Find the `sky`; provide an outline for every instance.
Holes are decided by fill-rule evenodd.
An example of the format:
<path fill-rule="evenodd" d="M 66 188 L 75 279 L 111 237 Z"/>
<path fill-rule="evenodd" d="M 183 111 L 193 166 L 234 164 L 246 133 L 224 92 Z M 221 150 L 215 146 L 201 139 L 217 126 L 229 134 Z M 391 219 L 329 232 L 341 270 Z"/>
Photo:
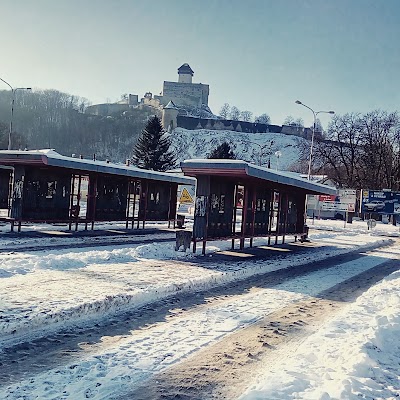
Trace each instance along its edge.
<path fill-rule="evenodd" d="M 118 100 L 123 93 L 134 93 L 141 97 L 148 91 L 159 95 L 164 80 L 177 81 L 177 67 L 187 61 L 194 71 L 193 81 L 210 84 L 209 106 L 216 114 L 225 102 L 258 115 L 267 112 L 274 124 L 282 124 L 287 115 L 303 119 L 306 125 L 312 125 L 312 111 L 294 103 L 298 99 L 316 111 L 333 110 L 338 114 L 349 112 L 366 112 L 378 109 L 389 111 L 399 110 L 400 86 L 398 75 L 400 64 L 400 53 L 398 48 L 400 4 L 399 0 L 222 0 L 184 1 L 90 0 L 86 1 L 68 0 L 1 0 L 0 35 L 3 39 L 1 47 L 0 77 L 15 87 L 32 87 L 38 89 L 55 89 L 86 98 L 94 104 Z M 321 114 L 322 125 L 327 124 L 331 116 Z M 0 90 L 9 88 L 2 83 Z"/>

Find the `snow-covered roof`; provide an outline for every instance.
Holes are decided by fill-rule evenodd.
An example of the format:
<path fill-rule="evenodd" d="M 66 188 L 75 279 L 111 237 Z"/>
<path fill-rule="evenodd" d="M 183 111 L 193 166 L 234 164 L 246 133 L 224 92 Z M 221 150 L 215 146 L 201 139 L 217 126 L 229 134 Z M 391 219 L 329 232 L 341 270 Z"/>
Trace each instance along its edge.
<path fill-rule="evenodd" d="M 186 160 L 181 163 L 181 167 L 185 175 L 194 176 L 207 174 L 209 175 L 228 176 L 240 178 L 254 178 L 274 183 L 280 185 L 301 189 L 311 194 L 326 194 L 337 195 L 336 188 L 310 181 L 301 177 L 297 173 L 286 171 L 279 171 L 251 164 L 241 160 L 213 159 L 193 159 L 191 160 Z"/>
<path fill-rule="evenodd" d="M 0 150 L 0 165 L 7 165 L 11 166 L 20 165 L 39 165 L 64 168 L 86 172 L 95 172 L 137 178 L 150 179 L 189 185 L 195 185 L 195 179 L 164 172 L 153 171 L 139 168 L 138 167 L 112 163 L 106 161 L 90 160 L 64 156 L 51 149 L 43 149 L 41 150 L 32 150 L 28 151 L 14 150 Z"/>

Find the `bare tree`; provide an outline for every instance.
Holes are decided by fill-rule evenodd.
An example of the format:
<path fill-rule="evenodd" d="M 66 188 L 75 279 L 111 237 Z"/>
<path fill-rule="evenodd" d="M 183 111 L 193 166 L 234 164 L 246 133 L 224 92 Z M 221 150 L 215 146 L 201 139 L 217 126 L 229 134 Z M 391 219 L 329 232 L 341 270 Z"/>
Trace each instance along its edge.
<path fill-rule="evenodd" d="M 398 158 L 399 149 L 398 147 L 399 117 L 397 113 L 389 113 L 376 110 L 364 115 L 360 121 L 362 132 L 362 141 L 363 155 L 360 161 L 360 175 L 363 182 L 372 188 L 391 188 L 393 183 L 393 176 L 397 175 L 396 168 L 396 161 Z"/>
<path fill-rule="evenodd" d="M 326 174 L 340 187 L 349 187 L 351 188 L 360 186 L 360 177 L 358 173 L 358 167 L 360 163 L 361 152 L 360 115 L 356 113 L 350 113 L 342 116 L 336 115 L 333 117 L 328 128 L 326 139 L 316 137 L 313 162 L 313 166 L 321 170 Z"/>
<path fill-rule="evenodd" d="M 270 124 L 271 122 L 270 116 L 265 113 L 264 113 L 259 116 L 255 118 L 255 122 L 257 123 L 266 124 Z"/>
<path fill-rule="evenodd" d="M 228 118 L 230 111 L 230 105 L 228 103 L 224 103 L 220 110 L 219 115 L 220 117 L 224 119 L 228 119 Z"/>
<path fill-rule="evenodd" d="M 243 111 L 240 113 L 240 117 L 242 121 L 249 122 L 252 120 L 253 113 L 250 111 L 249 111 L 245 110 L 247 111 Z"/>
<path fill-rule="evenodd" d="M 398 179 L 400 171 L 399 137 L 400 125 L 398 113 L 388 113 L 376 110 L 364 115 L 353 113 L 346 114 L 342 116 L 335 115 L 330 122 L 325 138 L 316 137 L 316 144 L 313 161 L 313 165 L 316 170 L 321 170 L 341 187 L 380 189 L 385 188 L 391 188 Z"/>
<path fill-rule="evenodd" d="M 284 125 L 300 127 L 304 127 L 304 122 L 302 118 L 293 119 L 295 118 L 292 116 L 287 116 L 284 121 L 283 124 Z"/>
<path fill-rule="evenodd" d="M 240 111 L 236 106 L 232 106 L 230 110 L 229 117 L 231 120 L 238 121 L 240 117 L 241 112 Z"/>

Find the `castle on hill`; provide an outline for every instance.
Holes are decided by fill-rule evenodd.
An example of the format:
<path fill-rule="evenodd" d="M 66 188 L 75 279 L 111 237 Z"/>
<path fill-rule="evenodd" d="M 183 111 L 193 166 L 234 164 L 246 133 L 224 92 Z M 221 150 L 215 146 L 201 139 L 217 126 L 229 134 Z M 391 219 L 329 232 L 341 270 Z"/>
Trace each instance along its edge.
<path fill-rule="evenodd" d="M 158 95 L 154 95 L 150 92 L 146 92 L 140 101 L 137 94 L 128 94 L 121 100 L 115 103 L 110 103 L 98 104 L 87 107 L 86 113 L 106 116 L 114 114 L 120 114 L 126 111 L 137 108 L 150 107 L 162 113 L 162 122 L 165 129 L 171 131 L 178 127 L 192 130 L 194 129 L 227 130 L 252 133 L 261 132 L 267 132 L 282 133 L 307 138 L 311 137 L 311 129 L 295 126 L 281 126 L 244 121 L 226 120 L 213 114 L 208 105 L 209 89 L 209 85 L 201 83 L 193 83 L 193 78 L 194 72 L 188 63 L 184 63 L 178 69 L 178 82 L 164 81 L 162 92 Z"/>
<path fill-rule="evenodd" d="M 150 92 L 146 92 L 143 98 L 139 99 L 137 94 L 130 94 L 120 101 L 113 103 L 98 104 L 87 107 L 86 113 L 98 115 L 109 115 L 126 111 L 132 108 L 138 108 L 147 106 L 152 107 L 161 111 L 170 103 L 179 110 L 180 114 L 207 118 L 212 117 L 217 118 L 208 107 L 209 85 L 201 83 L 193 83 L 193 78 L 194 72 L 189 64 L 185 63 L 178 68 L 178 82 L 164 81 L 162 91 L 160 95 L 154 95 Z"/>

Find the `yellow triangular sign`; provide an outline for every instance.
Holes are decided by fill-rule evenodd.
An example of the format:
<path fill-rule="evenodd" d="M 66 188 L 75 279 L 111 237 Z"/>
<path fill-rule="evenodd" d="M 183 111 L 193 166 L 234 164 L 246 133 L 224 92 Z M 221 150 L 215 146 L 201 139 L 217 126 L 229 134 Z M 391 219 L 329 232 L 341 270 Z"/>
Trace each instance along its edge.
<path fill-rule="evenodd" d="M 193 199 L 186 188 L 183 188 L 180 198 L 180 203 L 193 203 Z"/>

